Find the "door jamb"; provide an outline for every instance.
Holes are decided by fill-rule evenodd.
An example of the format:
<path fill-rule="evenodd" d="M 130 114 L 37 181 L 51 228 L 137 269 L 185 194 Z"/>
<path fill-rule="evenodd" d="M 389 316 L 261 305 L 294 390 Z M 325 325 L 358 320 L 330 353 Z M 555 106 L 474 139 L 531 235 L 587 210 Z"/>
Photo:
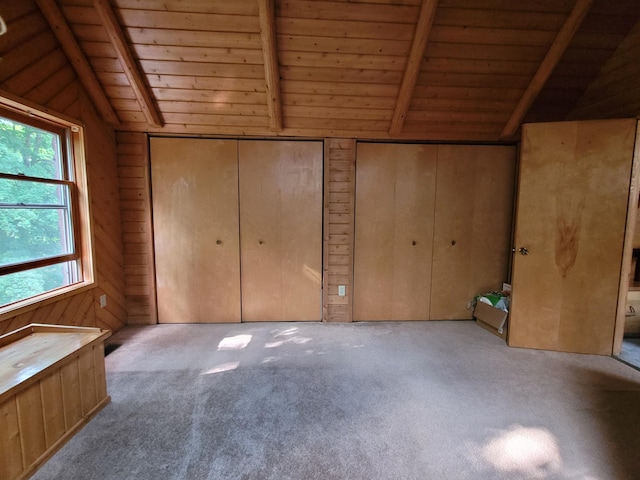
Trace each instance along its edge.
<path fill-rule="evenodd" d="M 621 270 L 621 274 L 618 298 L 618 302 L 612 349 L 613 356 L 621 353 L 626 320 L 626 309 L 627 297 L 629 289 L 629 279 L 632 263 L 633 245 L 635 234 L 638 213 L 640 189 L 640 122 L 636 123 L 636 134 L 630 181 L 627 220 L 625 232 Z"/>

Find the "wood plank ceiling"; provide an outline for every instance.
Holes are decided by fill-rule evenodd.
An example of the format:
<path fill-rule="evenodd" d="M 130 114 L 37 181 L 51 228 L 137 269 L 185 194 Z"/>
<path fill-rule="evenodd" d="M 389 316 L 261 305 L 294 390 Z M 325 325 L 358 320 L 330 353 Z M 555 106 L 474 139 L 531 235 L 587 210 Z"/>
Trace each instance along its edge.
<path fill-rule="evenodd" d="M 590 86 L 617 67 L 616 50 L 622 43 L 627 51 L 638 52 L 627 44 L 640 42 L 640 9 L 636 0 L 328 0 L 54 0 L 36 0 L 82 81 L 84 56 L 99 85 L 87 86 L 103 117 L 120 130 L 179 134 L 385 138 L 426 140 L 495 141 L 516 138 L 522 121 L 555 121 L 571 117 L 576 105 L 597 119 L 588 101 L 603 103 L 601 98 L 583 98 Z M 635 100 L 615 109 L 615 116 L 640 116 L 640 90 Z M 616 82 L 606 81 L 606 94 L 615 96 Z M 637 75 L 637 70 L 627 68 L 624 75 Z M 600 117 L 611 116 L 604 104 Z"/>

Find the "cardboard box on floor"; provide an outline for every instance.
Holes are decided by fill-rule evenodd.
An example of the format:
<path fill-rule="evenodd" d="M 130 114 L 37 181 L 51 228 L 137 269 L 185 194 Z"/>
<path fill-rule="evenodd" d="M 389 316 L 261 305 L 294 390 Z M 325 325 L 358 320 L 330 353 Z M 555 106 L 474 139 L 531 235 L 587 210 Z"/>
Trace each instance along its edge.
<path fill-rule="evenodd" d="M 474 315 L 477 324 L 495 335 L 500 337 L 506 341 L 507 335 L 507 322 L 508 312 L 496 308 L 482 302 L 478 301 L 474 310 Z"/>

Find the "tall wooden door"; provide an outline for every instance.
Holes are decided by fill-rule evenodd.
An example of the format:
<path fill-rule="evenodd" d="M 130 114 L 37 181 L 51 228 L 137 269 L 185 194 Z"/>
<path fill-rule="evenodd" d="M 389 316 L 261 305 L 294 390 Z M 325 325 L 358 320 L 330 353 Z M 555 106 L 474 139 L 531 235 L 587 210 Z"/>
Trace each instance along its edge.
<path fill-rule="evenodd" d="M 152 138 L 150 146 L 152 181 L 154 237 L 156 261 L 158 319 L 160 323 L 240 322 L 240 270 L 239 245 L 237 140 L 160 138 Z"/>
<path fill-rule="evenodd" d="M 295 141 L 239 141 L 240 211 L 242 314 L 243 321 L 321 321 L 322 255 L 322 178 L 323 142 Z"/>
<path fill-rule="evenodd" d="M 509 325 L 509 344 L 513 346 L 593 354 L 611 354 L 616 313 L 636 124 L 635 120 L 608 120 L 602 121 L 531 124 L 523 127 L 518 204 L 515 235 L 515 253 L 513 265 L 513 294 Z"/>
<path fill-rule="evenodd" d="M 508 278 L 516 155 L 515 147 L 506 146 L 452 145 L 439 145 L 438 150 L 437 177 L 430 318 L 435 320 L 470 319 L 473 313 L 466 306 L 474 296 L 485 292 L 499 289 Z"/>
<path fill-rule="evenodd" d="M 353 319 L 357 321 L 384 320 L 429 320 L 431 288 L 431 271 L 433 236 L 433 217 L 435 197 L 436 165 L 437 145 L 415 145 L 359 143 L 357 148 L 355 245 L 354 254 L 354 288 Z"/>

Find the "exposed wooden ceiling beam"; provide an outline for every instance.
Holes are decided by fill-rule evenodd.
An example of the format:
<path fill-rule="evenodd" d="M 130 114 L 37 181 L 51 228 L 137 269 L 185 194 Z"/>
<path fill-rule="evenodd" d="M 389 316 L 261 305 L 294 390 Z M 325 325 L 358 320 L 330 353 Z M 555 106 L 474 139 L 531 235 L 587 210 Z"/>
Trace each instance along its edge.
<path fill-rule="evenodd" d="M 75 70 L 79 80 L 96 107 L 103 119 L 111 126 L 119 126 L 120 122 L 102 87 L 70 28 L 57 4 L 55 0 L 36 0 L 39 7 L 42 12 L 69 61 Z"/>
<path fill-rule="evenodd" d="M 397 135 L 401 133 L 406 115 L 409 109 L 418 77 L 438 3 L 438 0 L 423 0 L 410 52 L 405 69 L 402 81 L 391 122 L 389 133 L 392 135 Z"/>
<path fill-rule="evenodd" d="M 140 106 L 145 116 L 147 121 L 151 126 L 162 127 L 164 122 L 153 97 L 136 62 L 135 58 L 129 46 L 126 38 L 113 9 L 108 0 L 94 0 L 93 3 L 100 17 L 123 68 L 124 72 L 128 79 Z"/>
<path fill-rule="evenodd" d="M 273 0 L 258 0 L 260 28 L 261 35 L 266 87 L 270 129 L 273 131 L 279 131 L 283 128 L 282 109 L 279 80 L 279 69 L 276 44 L 275 10 Z"/>
<path fill-rule="evenodd" d="M 587 14 L 594 0 L 576 0 L 574 7 L 569 16 L 560 29 L 545 57 L 541 63 L 516 107 L 512 113 L 501 134 L 501 138 L 505 139 L 513 136 L 519 128 L 525 116 L 538 95 L 548 80 Z"/>

